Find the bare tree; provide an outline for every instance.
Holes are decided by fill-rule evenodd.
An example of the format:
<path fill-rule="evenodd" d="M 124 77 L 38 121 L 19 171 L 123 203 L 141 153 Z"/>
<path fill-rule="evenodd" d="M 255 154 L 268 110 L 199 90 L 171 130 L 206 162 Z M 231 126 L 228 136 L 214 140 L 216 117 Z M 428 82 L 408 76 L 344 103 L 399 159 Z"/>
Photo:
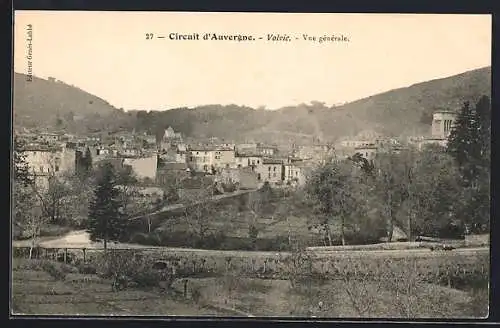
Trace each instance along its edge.
<path fill-rule="evenodd" d="M 203 184 L 199 194 L 194 195 L 190 195 L 183 201 L 184 207 L 184 217 L 192 233 L 194 233 L 202 242 L 206 237 L 210 229 L 211 216 L 214 211 L 214 204 L 212 203 L 213 191 L 212 186 L 205 186 Z"/>
<path fill-rule="evenodd" d="M 34 248 L 38 246 L 38 243 L 41 232 L 41 228 L 48 222 L 47 217 L 44 216 L 41 207 L 38 205 L 33 204 L 30 210 L 25 213 L 24 229 L 26 236 L 30 239 L 30 243 L 29 258 L 32 259 L 33 253 Z"/>
<path fill-rule="evenodd" d="M 342 282 L 342 286 L 348 297 L 349 301 L 359 316 L 370 316 L 375 308 L 378 296 L 383 287 L 383 283 L 385 278 L 383 275 L 384 268 L 372 262 L 365 263 L 358 259 L 346 258 L 342 261 L 335 264 L 335 268 Z"/>
<path fill-rule="evenodd" d="M 138 180 L 132 170 L 130 166 L 126 166 L 117 172 L 116 182 L 119 187 L 120 191 L 120 195 L 119 197 L 124 214 L 129 210 L 132 204 L 134 199 L 138 194 L 139 189 L 138 184 Z"/>
<path fill-rule="evenodd" d="M 340 234 L 342 245 L 346 245 L 345 233 L 346 229 L 356 212 L 356 208 L 360 207 L 359 197 L 357 197 L 358 190 L 356 189 L 357 178 L 355 174 L 354 166 L 350 163 L 327 163 L 317 168 L 308 181 L 307 186 L 307 190 L 314 203 L 317 213 L 318 223 L 326 232 L 326 236 L 331 247 L 333 245 L 332 234 L 330 226 L 337 220 L 340 225 Z"/>

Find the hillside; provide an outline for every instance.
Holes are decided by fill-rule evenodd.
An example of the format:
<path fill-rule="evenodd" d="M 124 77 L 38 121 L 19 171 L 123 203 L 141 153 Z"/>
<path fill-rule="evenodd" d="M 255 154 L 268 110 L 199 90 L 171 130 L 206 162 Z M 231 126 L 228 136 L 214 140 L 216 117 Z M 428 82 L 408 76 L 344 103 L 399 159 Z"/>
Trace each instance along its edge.
<path fill-rule="evenodd" d="M 491 95 L 491 68 L 487 67 L 446 78 L 433 80 L 394 90 L 335 107 L 328 107 L 319 102 L 283 108 L 275 111 L 267 111 L 232 105 L 226 106 L 216 105 L 204 106 L 191 109 L 184 108 L 157 112 L 143 113 L 144 120 L 137 122 L 137 129 L 160 129 L 170 125 L 174 128 L 194 137 L 208 137 L 212 136 L 239 141 L 249 140 L 273 142 L 283 144 L 309 142 L 316 138 L 327 140 L 335 140 L 344 136 L 354 136 L 365 131 L 372 131 L 379 134 L 393 136 L 412 134 L 429 134 L 433 112 L 444 109 L 459 110 L 463 102 L 467 100 L 474 102 L 482 95 Z"/>
<path fill-rule="evenodd" d="M 47 80 L 35 77 L 29 83 L 26 79 L 26 75 L 18 73 L 14 73 L 13 105 L 14 111 L 14 123 L 16 126 L 33 127 L 50 127 L 59 129 L 76 130 L 80 130 L 89 124 L 94 125 L 107 124 L 107 122 L 97 123 L 104 118 L 109 117 L 116 118 L 126 116 L 123 111 L 117 109 L 102 99 L 86 92 L 76 87 L 54 79 Z"/>
<path fill-rule="evenodd" d="M 23 126 L 36 124 L 49 125 L 62 125 L 69 130 L 80 129 L 85 126 L 92 130 L 104 130 L 110 131 L 123 128 L 160 134 L 163 128 L 171 126 L 185 135 L 196 138 L 216 137 L 237 142 L 250 141 L 272 142 L 282 144 L 311 142 L 315 138 L 332 141 L 345 136 L 353 136 L 365 131 L 372 131 L 382 135 L 429 134 L 432 112 L 443 109 L 458 110 L 463 102 L 467 100 L 474 101 L 482 95 L 491 95 L 491 66 L 449 77 L 416 84 L 408 87 L 393 90 L 339 106 L 329 107 L 319 102 L 282 108 L 274 111 L 270 111 L 235 105 L 209 105 L 192 108 L 178 108 L 160 111 L 129 111 L 125 113 L 113 107 L 103 100 L 74 87 L 58 82 L 36 79 L 32 82 L 26 82 L 22 74 L 16 74 L 15 80 L 14 105 L 16 116 L 16 123 Z M 75 123 L 75 116 L 86 117 Z"/>

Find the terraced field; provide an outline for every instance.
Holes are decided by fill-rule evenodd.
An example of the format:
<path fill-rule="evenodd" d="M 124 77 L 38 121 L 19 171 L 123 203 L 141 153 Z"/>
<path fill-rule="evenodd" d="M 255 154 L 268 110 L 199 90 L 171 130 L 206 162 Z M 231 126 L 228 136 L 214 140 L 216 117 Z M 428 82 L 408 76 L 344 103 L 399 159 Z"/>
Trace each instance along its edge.
<path fill-rule="evenodd" d="M 149 290 L 131 289 L 119 291 L 112 291 L 111 281 L 99 278 L 95 275 L 74 273 L 67 274 L 64 280 L 57 280 L 44 271 L 25 265 L 29 260 L 22 260 L 16 259 L 13 266 L 12 283 L 12 314 L 69 315 L 90 315 L 94 316 L 125 315 L 162 315 L 201 316 L 228 315 L 224 312 L 199 306 L 195 303 L 178 296 L 163 293 L 158 290 Z"/>

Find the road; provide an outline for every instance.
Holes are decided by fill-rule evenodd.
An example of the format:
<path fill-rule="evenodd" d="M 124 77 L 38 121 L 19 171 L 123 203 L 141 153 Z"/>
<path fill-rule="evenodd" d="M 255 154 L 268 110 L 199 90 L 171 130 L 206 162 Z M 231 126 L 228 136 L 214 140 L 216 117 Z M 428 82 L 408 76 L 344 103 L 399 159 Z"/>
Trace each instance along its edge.
<path fill-rule="evenodd" d="M 392 250 L 314 250 L 309 252 L 320 258 L 351 257 L 363 258 L 364 257 L 376 257 L 409 258 L 415 257 L 422 258 L 441 257 L 445 255 L 477 256 L 490 253 L 490 247 L 472 247 L 470 248 L 458 248 L 450 251 L 438 250 L 432 251 L 427 248 Z M 290 255 L 289 252 L 240 251 L 207 250 L 201 249 L 158 247 L 145 246 L 136 244 L 114 243 L 110 243 L 108 248 L 127 249 L 142 249 L 157 253 L 186 254 L 191 254 L 196 256 L 254 258 L 275 258 Z M 75 248 L 102 249 L 102 243 L 91 242 L 86 231 L 75 231 L 63 237 L 56 239 L 41 241 L 39 245 L 46 248 Z M 13 241 L 13 247 L 26 247 L 30 245 L 30 241 Z"/>
<path fill-rule="evenodd" d="M 168 212 L 181 210 L 185 208 L 187 206 L 184 204 L 171 204 L 173 205 L 168 205 L 154 212 L 147 214 L 137 216 L 130 219 L 131 220 L 136 220 L 155 215 L 167 213 Z M 211 201 L 214 202 L 227 198 L 239 196 L 248 193 L 258 190 L 256 189 L 249 189 L 247 190 L 238 190 L 234 192 L 221 194 L 222 195 L 216 195 L 211 198 Z M 193 204 L 194 205 L 197 203 Z"/>

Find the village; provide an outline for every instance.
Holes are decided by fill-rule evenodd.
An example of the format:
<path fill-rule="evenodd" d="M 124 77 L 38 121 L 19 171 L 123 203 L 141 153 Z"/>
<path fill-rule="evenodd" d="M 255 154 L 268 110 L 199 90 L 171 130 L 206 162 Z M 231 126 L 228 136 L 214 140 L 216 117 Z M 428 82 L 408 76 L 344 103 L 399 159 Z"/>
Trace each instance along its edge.
<path fill-rule="evenodd" d="M 200 142 L 186 143 L 182 134 L 169 127 L 164 132 L 160 139 L 153 135 L 125 132 L 112 134 L 104 133 L 83 136 L 54 132 L 35 132 L 24 129 L 15 135 L 24 143 L 24 151 L 29 168 L 37 183 L 42 188 L 48 188 L 49 178 L 67 173 L 76 173 L 86 156 L 90 156 L 93 167 L 106 162 L 111 162 L 117 168 L 129 167 L 144 186 L 142 192 L 146 195 L 163 198 L 163 186 L 172 185 L 179 189 L 188 188 L 190 177 L 207 176 L 220 194 L 225 192 L 223 186 L 231 185 L 233 189 L 258 189 L 266 182 L 276 188 L 303 186 L 307 176 L 318 164 L 323 164 L 327 161 L 340 161 L 357 154 L 368 160 L 373 160 L 375 154 L 386 151 L 397 152 L 405 148 L 412 147 L 419 149 L 430 143 L 445 146 L 457 114 L 451 112 L 436 112 L 428 135 L 399 138 L 382 137 L 371 131 L 361 133 L 355 138 L 344 138 L 330 143 L 314 138 L 309 145 L 293 145 L 284 150 L 275 145 L 250 142 L 237 144 L 223 141 L 213 138 Z"/>
<path fill-rule="evenodd" d="M 143 12 L 124 15 L 114 12 L 16 12 L 12 85 L 10 314 L 13 318 L 27 315 L 84 316 L 118 316 L 262 318 L 429 319 L 471 320 L 495 315 L 491 302 L 491 166 L 491 117 L 494 103 L 491 88 L 491 15 L 417 15 L 232 13 Z M 56 34 L 69 24 L 73 26 L 69 35 Z"/>

